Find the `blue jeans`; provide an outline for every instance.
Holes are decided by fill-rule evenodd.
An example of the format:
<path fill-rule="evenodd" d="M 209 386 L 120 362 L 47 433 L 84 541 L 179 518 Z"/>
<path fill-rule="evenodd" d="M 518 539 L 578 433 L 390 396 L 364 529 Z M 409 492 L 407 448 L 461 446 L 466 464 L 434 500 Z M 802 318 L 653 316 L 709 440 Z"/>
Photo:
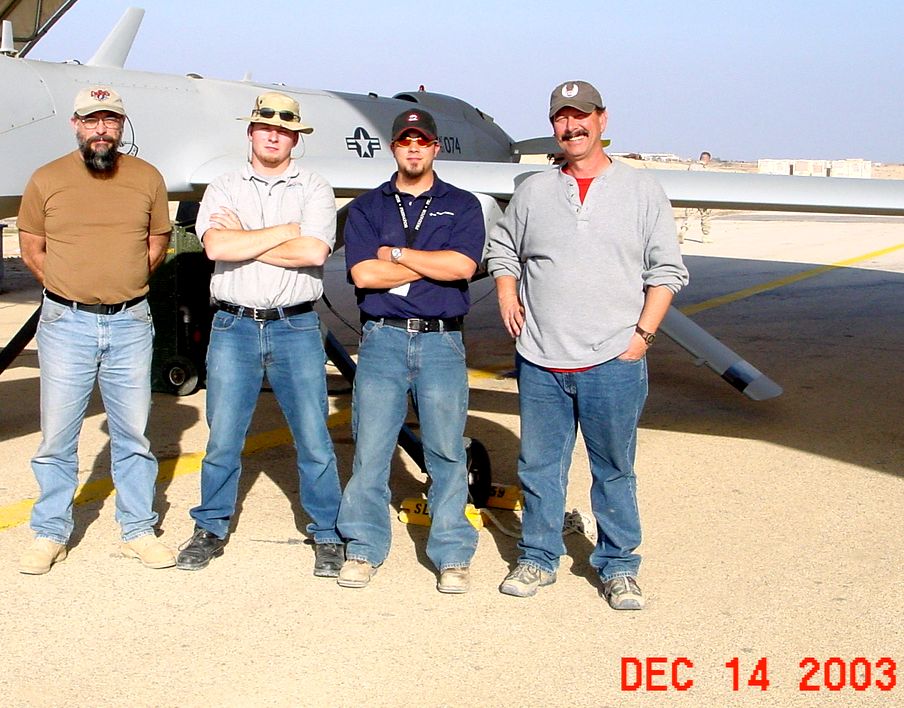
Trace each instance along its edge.
<path fill-rule="evenodd" d="M 116 489 L 115 514 L 125 542 L 152 533 L 159 516 L 152 510 L 157 472 L 157 463 L 145 434 L 150 406 L 150 371 L 152 355 L 153 325 L 147 300 L 115 315 L 95 315 L 44 298 L 37 332 L 40 372 L 42 442 L 32 460 L 32 467 L 41 491 L 32 511 L 30 526 L 38 537 L 65 544 L 73 531 L 72 506 L 78 483 L 78 439 L 94 384 L 98 382 L 108 420 L 112 478 Z"/>
<path fill-rule="evenodd" d="M 306 529 L 317 543 L 340 543 L 336 523 L 341 494 L 335 455 L 327 424 L 328 407 L 325 371 L 325 357 L 317 313 L 311 312 L 269 321 L 259 321 L 218 311 L 214 316 L 207 358 L 207 418 L 210 434 L 201 471 L 201 503 L 189 511 L 197 525 L 221 538 L 226 538 L 235 509 L 241 470 L 241 454 L 265 373 L 289 426 L 295 442 L 301 505 L 312 520 Z"/>
<path fill-rule="evenodd" d="M 363 329 L 353 393 L 353 432 L 356 443 L 352 477 L 345 489 L 339 519 L 339 529 L 347 541 L 347 558 L 365 561 L 375 566 L 382 564 L 389 553 L 391 534 L 389 511 L 390 493 L 389 486 L 390 466 L 398 434 L 407 414 L 409 391 L 419 420 L 426 468 L 432 481 L 427 496 L 432 519 L 426 553 L 438 570 L 469 565 L 477 545 L 477 532 L 464 515 L 467 498 L 467 469 L 463 435 L 467 415 L 468 385 L 464 347 L 460 332 L 414 333 L 374 322 L 365 322 Z"/>
<path fill-rule="evenodd" d="M 597 524 L 597 542 L 589 561 L 604 581 L 621 576 L 637 576 L 641 557 L 634 551 L 641 544 L 641 528 L 636 496 L 634 464 L 638 423 L 648 391 L 646 358 L 636 361 L 610 360 L 584 372 L 555 373 L 534 365 L 519 356 L 517 360 L 521 425 L 521 449 L 518 472 L 525 500 L 520 562 L 551 572 L 556 570 L 561 556 L 565 551 L 562 534 L 568 476 L 578 423 L 587 448 L 592 479 L 590 494 L 592 511 Z"/>

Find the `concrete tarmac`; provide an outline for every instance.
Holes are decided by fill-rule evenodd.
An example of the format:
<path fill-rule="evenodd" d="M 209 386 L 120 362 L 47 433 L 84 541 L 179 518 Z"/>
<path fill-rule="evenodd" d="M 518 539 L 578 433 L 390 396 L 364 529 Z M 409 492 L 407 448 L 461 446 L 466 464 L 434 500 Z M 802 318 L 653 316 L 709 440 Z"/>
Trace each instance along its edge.
<path fill-rule="evenodd" d="M 18 556 L 31 540 L 27 512 L 38 491 L 28 463 L 39 442 L 37 354 L 33 343 L 0 378 L 0 690 L 4 706 L 64 705 L 472 705 L 900 706 L 904 692 L 904 526 L 904 372 L 904 219 L 718 215 L 713 221 L 714 244 L 702 244 L 694 230 L 683 247 L 693 280 L 678 302 L 700 324 L 785 388 L 781 398 L 757 403 L 745 399 L 664 336 L 650 352 L 651 392 L 641 425 L 637 463 L 639 494 L 645 537 L 640 581 L 649 601 L 644 611 L 616 613 L 606 606 L 587 558 L 593 543 L 581 534 L 568 535 L 557 582 L 528 600 L 501 596 L 496 587 L 519 555 L 514 540 L 496 529 L 481 530 L 470 594 L 442 596 L 425 553 L 426 528 L 394 522 L 392 552 L 367 589 L 353 591 L 312 575 L 313 548 L 305 541 L 291 441 L 271 392 L 262 393 L 248 444 L 234 529 L 224 555 L 203 571 L 151 570 L 120 556 L 109 475 L 109 448 L 102 407 L 95 397 L 84 424 L 79 451 L 81 482 L 69 557 L 44 577 L 18 574 Z M 491 282 L 471 286 L 475 304 L 466 329 L 472 390 L 467 432 L 489 448 L 496 481 L 514 484 L 518 446 L 517 390 L 511 378 L 513 346 L 500 324 Z M 149 436 L 161 463 L 157 502 L 162 540 L 176 547 L 192 533 L 188 509 L 198 502 L 200 461 L 207 438 L 204 393 L 178 398 L 155 393 Z M 0 302 L 0 341 L 5 342 L 36 307 L 39 294 L 16 258 L 10 258 Z M 350 388 L 330 367 L 331 423 L 343 484 L 351 469 Z M 426 491 L 425 476 L 400 450 L 393 466 L 393 518 L 402 499 Z M 570 475 L 568 506 L 589 513 L 587 457 L 579 442 Z M 346 319 L 358 320 L 341 262 L 329 263 L 327 293 Z M 327 312 L 324 318 L 344 343 L 354 348 L 356 335 Z"/>

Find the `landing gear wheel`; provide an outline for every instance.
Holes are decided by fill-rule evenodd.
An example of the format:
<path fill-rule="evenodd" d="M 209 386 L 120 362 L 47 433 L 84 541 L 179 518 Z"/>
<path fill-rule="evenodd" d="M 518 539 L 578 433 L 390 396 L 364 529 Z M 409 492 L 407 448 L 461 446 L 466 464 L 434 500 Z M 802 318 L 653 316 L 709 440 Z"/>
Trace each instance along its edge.
<path fill-rule="evenodd" d="M 465 438 L 467 458 L 468 484 L 470 501 L 478 508 L 485 508 L 491 493 L 491 465 L 489 455 L 484 445 L 475 439 Z"/>
<path fill-rule="evenodd" d="M 197 368 L 191 360 L 182 356 L 175 356 L 168 360 L 163 368 L 163 378 L 172 393 L 178 396 L 186 396 L 197 390 L 199 383 L 199 373 Z"/>

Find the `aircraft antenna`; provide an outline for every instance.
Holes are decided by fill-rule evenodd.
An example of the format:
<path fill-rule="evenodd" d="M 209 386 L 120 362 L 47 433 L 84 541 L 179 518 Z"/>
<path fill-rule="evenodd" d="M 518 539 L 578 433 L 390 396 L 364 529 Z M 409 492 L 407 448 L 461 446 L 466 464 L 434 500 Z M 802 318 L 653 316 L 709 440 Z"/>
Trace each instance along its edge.
<path fill-rule="evenodd" d="M 2 38 L 0 38 L 0 54 L 11 56 L 16 54 L 13 37 L 13 29 L 11 21 L 7 20 L 2 20 Z"/>
<path fill-rule="evenodd" d="M 117 68 L 124 68 L 124 64 L 133 44 L 145 12 L 142 8 L 130 7 L 123 14 L 118 22 L 86 65 L 91 66 Z"/>

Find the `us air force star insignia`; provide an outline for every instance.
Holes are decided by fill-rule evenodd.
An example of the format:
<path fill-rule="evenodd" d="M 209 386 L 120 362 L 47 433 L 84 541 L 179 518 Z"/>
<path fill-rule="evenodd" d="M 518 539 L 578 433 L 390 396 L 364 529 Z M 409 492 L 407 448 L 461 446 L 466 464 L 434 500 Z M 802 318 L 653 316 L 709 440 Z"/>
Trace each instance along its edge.
<path fill-rule="evenodd" d="M 347 149 L 355 151 L 359 157 L 366 158 L 373 158 L 375 151 L 381 149 L 379 138 L 371 137 L 363 127 L 356 128 L 352 137 L 346 137 L 346 141 Z"/>
<path fill-rule="evenodd" d="M 572 84 L 563 86 L 562 91 L 562 95 L 567 98 L 574 97 L 578 92 L 579 88 L 577 84 Z"/>

